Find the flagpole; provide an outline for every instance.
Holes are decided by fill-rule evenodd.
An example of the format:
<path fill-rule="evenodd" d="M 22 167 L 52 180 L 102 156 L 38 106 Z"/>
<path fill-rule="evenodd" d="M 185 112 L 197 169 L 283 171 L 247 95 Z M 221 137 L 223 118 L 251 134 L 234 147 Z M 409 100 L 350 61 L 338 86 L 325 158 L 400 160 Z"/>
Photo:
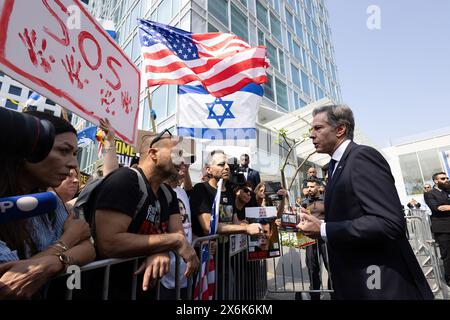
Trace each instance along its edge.
<path fill-rule="evenodd" d="M 156 126 L 155 121 L 153 117 L 152 108 L 152 102 L 151 97 L 150 90 L 151 89 L 147 88 L 147 96 L 150 113 L 150 117 L 151 119 L 152 129 L 153 133 L 156 133 Z"/>

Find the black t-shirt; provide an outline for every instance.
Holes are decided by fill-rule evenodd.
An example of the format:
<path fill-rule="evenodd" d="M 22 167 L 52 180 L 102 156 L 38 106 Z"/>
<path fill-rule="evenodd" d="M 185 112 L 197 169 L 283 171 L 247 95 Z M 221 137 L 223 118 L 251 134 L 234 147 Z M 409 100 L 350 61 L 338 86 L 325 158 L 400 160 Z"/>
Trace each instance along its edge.
<path fill-rule="evenodd" d="M 199 236 L 205 236 L 199 221 L 199 215 L 203 213 L 211 213 L 212 206 L 217 190 L 211 186 L 210 186 L 208 182 L 203 182 L 195 185 L 192 191 L 192 195 L 190 199 L 191 212 L 192 216 L 192 225 L 193 233 Z M 224 223 L 232 223 L 232 219 L 234 206 L 234 199 L 231 186 L 226 185 L 226 191 L 221 192 L 219 222 Z"/>
<path fill-rule="evenodd" d="M 128 168 L 123 167 L 118 169 L 107 177 L 100 187 L 96 200 L 95 209 L 112 210 L 121 212 L 133 218 L 137 206 L 142 196 L 139 186 L 138 178 L 136 172 Z M 169 219 L 170 215 L 179 213 L 177 201 L 172 201 L 169 205 L 161 186 L 155 196 L 145 176 L 143 176 L 146 184 L 148 196 L 141 209 L 130 224 L 127 232 L 143 234 L 159 234 L 167 232 Z M 177 194 L 167 185 L 168 190 L 172 195 L 172 200 L 177 198 Z M 142 170 L 138 169 L 142 175 Z"/>
<path fill-rule="evenodd" d="M 94 206 L 95 210 L 101 209 L 106 210 L 113 210 L 127 215 L 133 218 L 137 206 L 142 196 L 139 185 L 137 173 L 129 168 L 124 167 L 118 169 L 106 177 L 96 193 Z M 168 185 L 167 188 L 172 196 L 172 200 L 169 205 L 163 190 L 160 187 L 155 195 L 152 190 L 150 185 L 143 174 L 142 170 L 138 169 L 144 179 L 147 189 L 148 196 L 141 209 L 131 222 L 128 228 L 128 232 L 150 235 L 151 234 L 159 234 L 167 232 L 170 215 L 179 213 L 177 197 L 176 193 Z M 111 268 L 109 292 L 109 299 L 129 300 L 131 298 L 133 274 L 133 261 L 117 264 Z M 138 285 L 137 299 L 154 300 L 154 290 L 142 291 L 142 286 Z M 142 275 L 138 275 L 138 283 L 142 283 Z M 99 277 L 91 279 L 94 284 L 95 280 Z"/>

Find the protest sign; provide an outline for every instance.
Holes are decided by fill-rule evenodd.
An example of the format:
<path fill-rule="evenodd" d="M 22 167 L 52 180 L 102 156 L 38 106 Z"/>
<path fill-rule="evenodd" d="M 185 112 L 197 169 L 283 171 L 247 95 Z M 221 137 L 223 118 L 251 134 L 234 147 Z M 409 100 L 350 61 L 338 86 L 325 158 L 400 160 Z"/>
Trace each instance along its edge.
<path fill-rule="evenodd" d="M 65 108 L 98 125 L 100 118 L 108 118 L 120 138 L 129 143 L 134 144 L 136 136 L 136 128 L 138 115 L 140 75 L 139 71 L 97 21 L 90 15 L 78 0 L 57 0 L 25 1 L 3 0 L 0 3 L 0 67 L 4 73 L 50 99 Z"/>
<path fill-rule="evenodd" d="M 280 248 L 278 230 L 275 221 L 277 215 L 277 211 L 276 207 L 251 207 L 245 209 L 246 219 L 251 223 L 260 223 L 263 229 L 262 235 L 248 236 L 248 260 L 258 260 L 280 256 Z"/>

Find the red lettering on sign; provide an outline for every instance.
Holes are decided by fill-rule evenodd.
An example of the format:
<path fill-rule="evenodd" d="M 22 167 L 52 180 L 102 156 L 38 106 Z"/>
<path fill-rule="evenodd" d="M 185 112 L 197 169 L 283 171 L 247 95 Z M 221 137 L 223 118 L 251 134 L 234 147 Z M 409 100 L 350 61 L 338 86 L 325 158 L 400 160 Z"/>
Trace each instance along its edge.
<path fill-rule="evenodd" d="M 64 22 L 50 6 L 48 3 L 48 0 L 42 0 L 42 1 L 44 5 L 53 17 L 57 20 L 59 25 L 60 25 L 63 35 L 63 37 L 61 38 L 57 36 L 46 27 L 43 28 L 44 31 L 56 41 L 62 45 L 67 47 L 70 43 L 69 35 L 68 34 L 68 30 Z M 61 2 L 60 0 L 53 0 L 67 16 L 71 16 L 67 9 Z"/>
<path fill-rule="evenodd" d="M 109 80 L 106 80 L 107 84 L 114 90 L 119 90 L 121 87 L 121 83 L 120 78 L 117 72 L 112 65 L 113 62 L 119 66 L 120 67 L 122 67 L 121 63 L 116 59 L 114 57 L 108 56 L 107 60 L 107 64 L 110 69 L 114 74 L 117 80 L 117 82 L 116 84 L 112 84 Z"/>
<path fill-rule="evenodd" d="M 80 51 L 84 61 L 85 61 L 89 68 L 93 70 L 97 70 L 100 67 L 102 59 L 102 54 L 100 46 L 97 41 L 94 37 L 93 35 L 86 31 L 81 31 L 78 37 L 78 43 Z M 89 60 L 86 54 L 84 47 L 84 43 L 85 39 L 88 39 L 92 41 L 95 45 L 97 49 L 97 61 L 94 66 Z"/>

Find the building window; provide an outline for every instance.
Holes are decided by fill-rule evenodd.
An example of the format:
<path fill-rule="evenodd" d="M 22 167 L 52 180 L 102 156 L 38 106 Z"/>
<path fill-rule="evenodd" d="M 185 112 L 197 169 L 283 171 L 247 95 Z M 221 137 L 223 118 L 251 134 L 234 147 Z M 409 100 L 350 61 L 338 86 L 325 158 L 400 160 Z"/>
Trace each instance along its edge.
<path fill-rule="evenodd" d="M 301 63 L 302 60 L 300 47 L 295 41 L 291 41 L 293 42 L 293 49 L 294 57 L 298 59 L 298 61 L 300 61 Z"/>
<path fill-rule="evenodd" d="M 247 18 L 233 3 L 231 6 L 231 29 L 233 33 L 234 33 L 244 40 L 248 42 L 248 23 Z"/>
<path fill-rule="evenodd" d="M 299 38 L 303 44 L 304 42 L 304 38 L 302 26 L 300 22 L 296 17 L 295 20 L 295 29 L 298 40 Z"/>
<path fill-rule="evenodd" d="M 268 18 L 267 9 L 257 0 L 256 3 L 256 9 L 257 17 L 258 21 L 260 21 L 262 25 L 266 26 L 268 28 L 269 23 L 268 22 Z"/>
<path fill-rule="evenodd" d="M 302 89 L 305 94 L 309 96 L 311 96 L 309 81 L 309 77 L 302 71 L 301 71 Z"/>
<path fill-rule="evenodd" d="M 293 30 L 294 30 L 294 24 L 293 19 L 294 19 L 292 14 L 286 9 L 285 12 L 286 17 L 286 21 L 289 27 Z"/>
<path fill-rule="evenodd" d="M 21 96 L 22 90 L 22 88 L 12 85 L 10 85 L 8 92 L 11 94 L 18 96 Z"/>
<path fill-rule="evenodd" d="M 287 92 L 286 88 L 286 84 L 277 78 L 275 78 L 276 80 L 276 88 L 277 104 L 283 108 L 283 109 L 288 110 Z"/>
<path fill-rule="evenodd" d="M 405 185 L 406 191 L 408 195 L 419 194 L 423 193 L 423 182 L 422 177 L 420 172 L 420 168 L 416 153 L 412 153 L 408 154 L 399 156 L 399 160 L 401 168 L 403 178 Z"/>
<path fill-rule="evenodd" d="M 291 64 L 291 74 L 292 82 L 297 86 L 300 88 L 301 88 L 301 86 L 299 72 L 298 68 Z"/>
<path fill-rule="evenodd" d="M 277 56 L 277 51 L 275 46 L 273 45 L 268 41 L 266 43 L 268 53 L 269 61 L 270 59 L 270 64 L 273 68 L 278 69 L 279 69 L 278 61 Z"/>
<path fill-rule="evenodd" d="M 168 116 L 175 114 L 177 105 L 177 98 L 176 100 L 177 94 L 177 85 L 169 85 L 168 88 Z"/>
<path fill-rule="evenodd" d="M 439 172 L 443 170 L 439 157 L 438 149 L 432 149 L 430 150 L 422 151 L 418 152 L 419 161 L 423 178 L 426 183 L 433 183 L 432 178 L 433 173 Z"/>
<path fill-rule="evenodd" d="M 270 14 L 271 20 L 271 32 L 274 37 L 281 43 L 283 43 L 282 38 L 281 29 L 281 25 L 279 20 L 272 14 Z"/>
<path fill-rule="evenodd" d="M 208 32 L 219 32 L 219 30 L 212 25 L 213 24 L 208 23 Z"/>
<path fill-rule="evenodd" d="M 10 100 L 11 99 L 6 99 L 5 107 L 13 110 L 18 110 L 18 105 L 17 105 Z"/>
<path fill-rule="evenodd" d="M 279 59 L 279 63 L 280 67 L 279 69 L 282 74 L 285 74 L 285 68 L 284 55 L 281 49 L 278 49 Z"/>
<path fill-rule="evenodd" d="M 172 17 L 171 16 L 171 0 L 164 0 L 159 4 L 158 9 L 158 22 L 165 24 L 168 24 L 170 21 Z"/>
<path fill-rule="evenodd" d="M 273 101 L 275 101 L 274 99 L 273 82 L 273 77 L 269 74 L 267 74 L 267 81 L 268 82 L 264 83 L 264 96 Z"/>
<path fill-rule="evenodd" d="M 265 39 L 264 34 L 258 27 L 258 44 L 261 45 L 265 45 Z"/>
<path fill-rule="evenodd" d="M 53 100 L 48 99 L 47 98 L 45 103 L 48 105 L 55 106 L 56 105 L 55 102 L 51 101 Z"/>
<path fill-rule="evenodd" d="M 168 85 L 161 85 L 161 86 L 154 91 L 153 90 L 152 97 L 152 107 L 155 112 L 157 116 L 157 122 L 159 122 L 167 117 L 167 107 Z"/>
<path fill-rule="evenodd" d="M 226 0 L 209 0 L 208 3 L 208 11 L 221 22 L 224 26 L 228 27 L 228 1 Z"/>

